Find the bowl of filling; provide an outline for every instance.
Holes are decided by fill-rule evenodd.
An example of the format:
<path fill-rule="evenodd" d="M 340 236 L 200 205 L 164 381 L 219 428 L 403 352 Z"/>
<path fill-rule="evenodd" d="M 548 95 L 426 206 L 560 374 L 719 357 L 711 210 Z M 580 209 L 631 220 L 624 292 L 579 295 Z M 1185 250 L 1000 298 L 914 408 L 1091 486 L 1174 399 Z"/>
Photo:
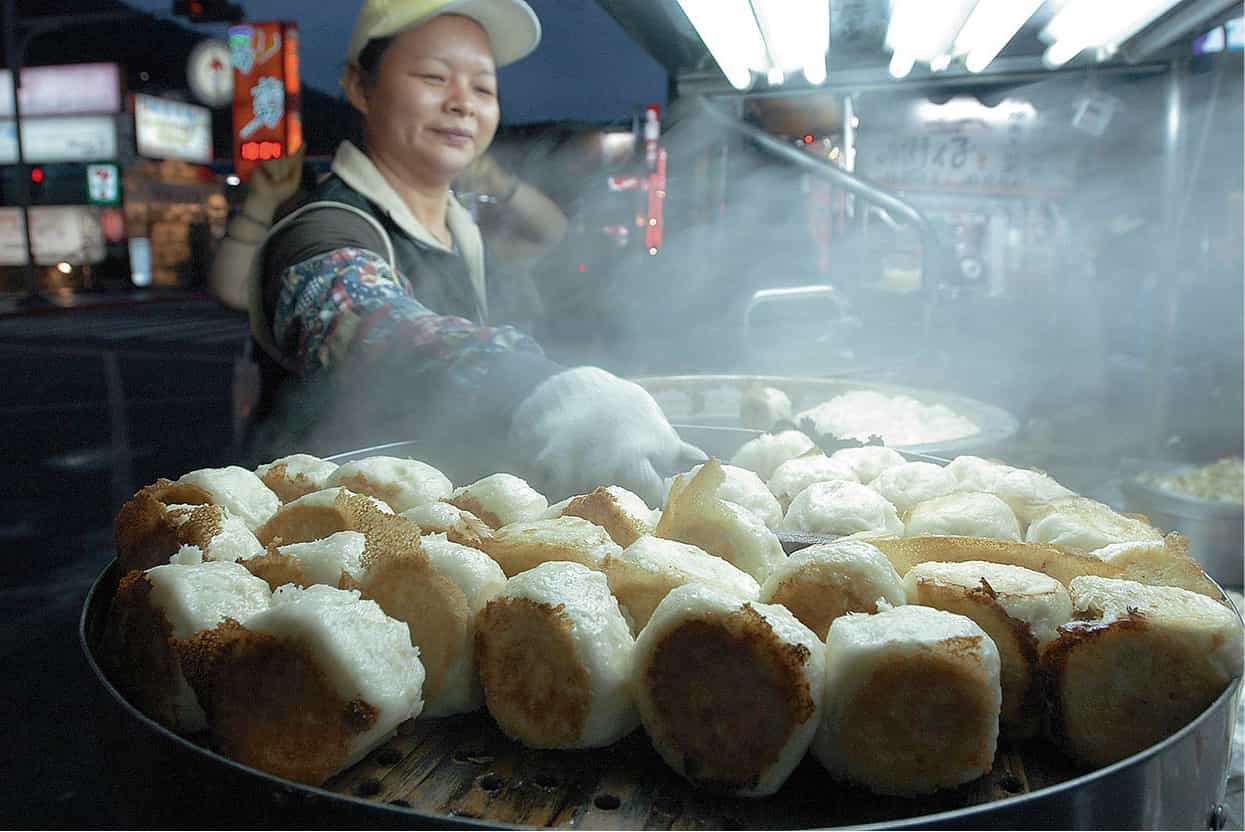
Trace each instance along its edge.
<path fill-rule="evenodd" d="M 1245 523 L 1245 466 L 1241 457 L 1229 457 L 1205 464 L 1153 463 L 1136 475 L 1120 482 L 1127 510 L 1146 515 L 1154 525 L 1168 530 L 1179 529 L 1190 538 L 1190 553 L 1202 563 L 1207 573 L 1226 586 L 1241 587 L 1243 580 L 1243 527 Z"/>
<path fill-rule="evenodd" d="M 823 446 L 881 444 L 907 452 L 952 457 L 960 454 L 992 454 L 1019 429 L 1015 416 L 996 406 L 958 394 L 854 379 L 741 375 L 684 375 L 632 378 L 653 395 L 671 422 L 690 434 L 685 437 L 711 454 L 729 459 L 742 443 L 762 433 L 795 429 L 803 432 Z"/>

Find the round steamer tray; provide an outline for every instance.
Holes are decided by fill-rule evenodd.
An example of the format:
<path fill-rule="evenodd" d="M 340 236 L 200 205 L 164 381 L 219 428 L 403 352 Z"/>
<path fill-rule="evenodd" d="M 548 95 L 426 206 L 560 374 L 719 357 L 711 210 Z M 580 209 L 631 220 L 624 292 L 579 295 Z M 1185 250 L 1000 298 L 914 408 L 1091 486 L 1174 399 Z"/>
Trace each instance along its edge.
<path fill-rule="evenodd" d="M 181 737 L 143 714 L 112 684 L 97 659 L 109 604 L 121 575 L 115 560 L 100 574 L 87 596 L 78 628 L 81 647 L 97 682 L 99 748 L 118 795 L 114 811 L 120 822 L 138 826 L 277 826 L 420 828 L 543 827 L 646 829 L 843 828 L 1222 828 L 1225 783 L 1242 682 L 1238 676 L 1206 710 L 1179 731 L 1140 753 L 1101 769 L 1085 772 L 1041 738 L 1022 742 L 1001 740 L 991 773 L 962 786 L 919 798 L 885 797 L 832 780 L 810 754 L 775 795 L 757 799 L 727 797 L 693 786 L 669 769 L 651 747 L 642 727 L 609 748 L 575 752 L 528 749 L 504 736 L 485 711 L 442 719 L 417 719 L 404 724 L 395 736 L 320 787 L 305 786 L 236 762 L 213 751 L 207 736 Z M 431 447 L 405 440 L 330 456 L 337 463 L 379 454 L 426 458 Z M 787 553 L 833 538 L 818 535 L 778 532 Z M 946 460 L 907 451 L 905 456 L 939 462 Z M 1240 620 L 1240 612 L 1219 590 Z M 701 427 L 709 433 L 734 431 Z"/>
<path fill-rule="evenodd" d="M 97 734 L 102 762 L 116 792 L 115 819 L 123 825 L 223 827 L 415 828 L 542 827 L 653 829 L 834 828 L 858 826 L 897 828 L 1221 828 L 1226 773 L 1241 684 L 1239 677 L 1197 718 L 1168 738 L 1120 762 L 1087 773 L 1076 768 L 1052 746 L 1040 740 L 1001 742 L 990 774 L 960 787 L 919 798 L 882 797 L 835 781 L 808 755 L 776 795 L 758 799 L 726 797 L 692 786 L 664 765 L 640 728 L 613 746 L 597 750 L 570 752 L 530 750 L 504 736 L 486 713 L 405 722 L 394 737 L 319 788 L 299 784 L 233 761 L 213 751 L 206 736 L 181 737 L 144 715 L 121 694 L 102 670 L 97 657 L 109 604 L 121 575 L 115 560 L 100 574 L 87 596 L 79 624 L 80 645 L 97 683 Z M 784 543 L 793 551 L 808 541 Z"/>

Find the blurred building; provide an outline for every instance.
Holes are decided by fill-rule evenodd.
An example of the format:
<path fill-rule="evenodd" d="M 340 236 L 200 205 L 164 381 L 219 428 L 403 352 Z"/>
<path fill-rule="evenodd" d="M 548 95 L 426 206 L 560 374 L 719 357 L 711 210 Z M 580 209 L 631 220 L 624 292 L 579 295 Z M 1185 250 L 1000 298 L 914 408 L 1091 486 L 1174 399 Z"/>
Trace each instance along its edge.
<path fill-rule="evenodd" d="M 229 200 L 238 195 L 228 182 L 233 156 L 232 119 L 228 106 L 208 109 L 191 93 L 188 77 L 189 56 L 206 35 L 173 20 L 157 18 L 112 0 L 19 0 L 17 7 L 23 32 L 41 30 L 29 39 L 24 68 L 100 65 L 102 75 L 84 76 L 85 70 L 65 72 L 62 82 L 45 73 L 42 87 L 43 106 L 24 116 L 25 157 L 31 165 L 32 233 L 42 289 L 53 293 L 89 289 L 122 289 L 138 286 L 200 288 L 216 241 L 223 233 Z M 5 157 L 5 140 L 15 143 L 10 104 L 7 131 L 0 126 L 0 244 L 10 255 L 0 258 L 0 293 L 23 291 L 24 240 L 16 203 L 15 176 L 15 148 Z M 352 111 L 342 99 L 305 87 L 300 100 L 308 155 L 322 166 L 354 124 Z M 115 174 L 118 200 L 93 198 L 89 187 L 93 178 Z M 116 84 L 112 103 L 90 98 L 91 88 Z M 115 166 L 115 171 L 92 169 L 92 162 Z M 49 149 L 45 134 L 66 147 Z M 110 66 L 115 80 L 105 80 Z M 82 77 L 95 79 L 83 86 Z"/>

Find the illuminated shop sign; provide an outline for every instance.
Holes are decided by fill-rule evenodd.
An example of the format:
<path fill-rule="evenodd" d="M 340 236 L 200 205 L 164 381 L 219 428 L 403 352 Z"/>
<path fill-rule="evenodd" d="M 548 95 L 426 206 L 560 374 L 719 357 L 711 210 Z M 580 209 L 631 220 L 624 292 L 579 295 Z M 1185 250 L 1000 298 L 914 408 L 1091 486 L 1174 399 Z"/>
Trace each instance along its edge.
<path fill-rule="evenodd" d="M 83 206 L 37 206 L 29 209 L 32 241 L 36 264 L 51 265 L 64 262 L 74 265 L 101 262 L 105 256 L 104 230 L 100 220 L 100 209 Z M 21 208 L 3 206 L 0 210 L 0 265 L 21 265 L 27 263 L 25 238 Z"/>
<path fill-rule="evenodd" d="M 241 179 L 247 179 L 256 163 L 295 152 L 302 144 L 297 26 L 291 23 L 273 21 L 234 26 L 229 29 L 229 47 L 234 76 L 233 121 L 235 169 Z"/>
<path fill-rule="evenodd" d="M 99 113 L 115 113 L 121 110 L 121 84 L 119 66 L 114 63 L 87 63 L 83 64 L 31 67 L 21 70 L 21 103 L 23 116 L 69 115 Z M 0 70 L 0 118 L 10 118 L 14 116 L 12 75 L 8 70 Z"/>
<path fill-rule="evenodd" d="M 117 158 L 117 133 L 115 116 L 109 115 L 92 116 L 63 116 L 22 119 L 23 148 L 26 161 L 34 163 L 81 162 Z M 0 122 L 0 164 L 16 164 L 18 157 L 17 139 L 15 121 Z"/>
<path fill-rule="evenodd" d="M 163 99 L 138 93 L 135 97 L 135 131 L 137 150 L 140 156 L 153 159 L 172 159 L 201 164 L 211 163 L 213 159 L 211 112 L 207 108 L 182 102 Z"/>

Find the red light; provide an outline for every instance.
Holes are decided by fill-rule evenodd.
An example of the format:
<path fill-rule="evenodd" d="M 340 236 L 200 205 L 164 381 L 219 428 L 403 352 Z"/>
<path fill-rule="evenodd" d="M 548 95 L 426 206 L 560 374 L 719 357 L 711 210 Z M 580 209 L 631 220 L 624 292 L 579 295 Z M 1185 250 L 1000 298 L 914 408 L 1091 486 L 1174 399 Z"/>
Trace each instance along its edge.
<path fill-rule="evenodd" d="M 265 142 L 247 142 L 242 145 L 240 152 L 243 159 L 249 161 L 267 160 L 281 158 L 284 152 L 284 148 L 280 142 L 263 141 Z"/>
<path fill-rule="evenodd" d="M 31 182 L 35 184 L 39 184 L 43 182 L 45 177 L 44 169 L 37 167 L 33 167 L 30 171 Z"/>
<path fill-rule="evenodd" d="M 810 134 L 806 134 L 803 138 L 803 142 L 807 145 L 811 145 L 814 141 L 814 136 Z"/>
<path fill-rule="evenodd" d="M 587 265 L 581 262 L 578 266 L 578 272 L 583 273 L 587 271 Z"/>

